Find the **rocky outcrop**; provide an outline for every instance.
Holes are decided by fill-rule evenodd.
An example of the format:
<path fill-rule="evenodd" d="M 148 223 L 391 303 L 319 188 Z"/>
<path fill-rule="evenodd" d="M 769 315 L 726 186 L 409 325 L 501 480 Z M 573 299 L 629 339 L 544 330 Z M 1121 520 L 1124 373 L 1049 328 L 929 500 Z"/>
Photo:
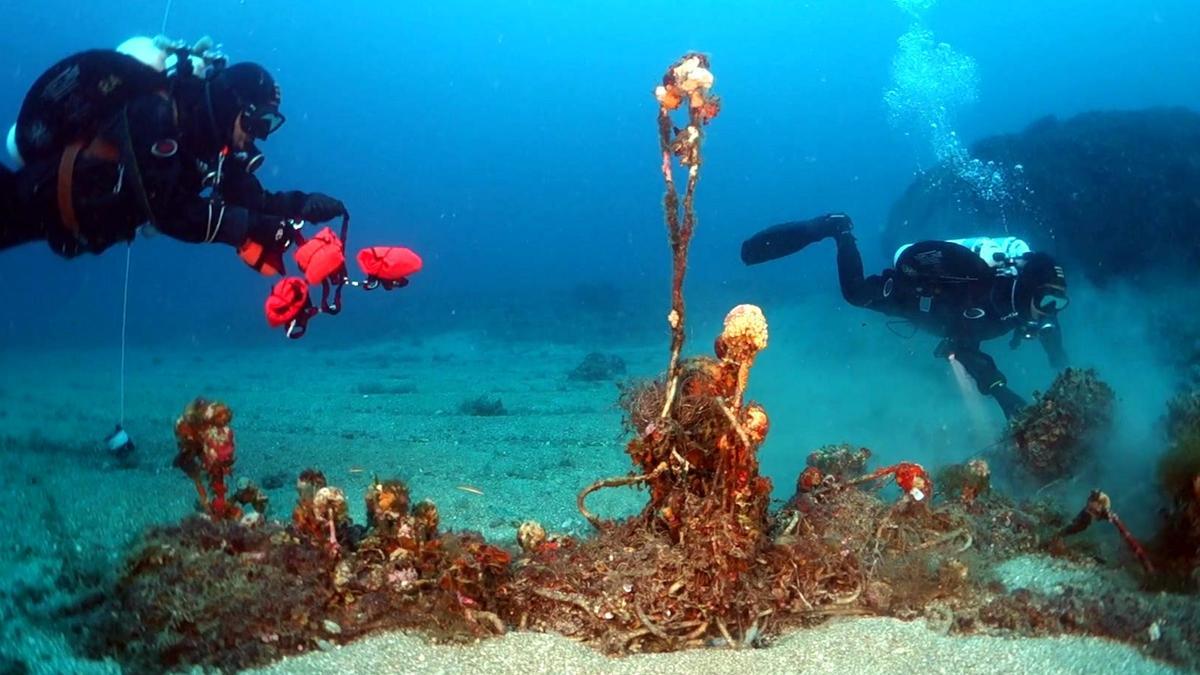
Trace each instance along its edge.
<path fill-rule="evenodd" d="M 948 238 L 1005 232 L 1026 238 L 1034 248 L 1054 253 L 1074 268 L 1073 272 L 1101 285 L 1120 279 L 1147 285 L 1160 273 L 1193 272 L 1200 266 L 1200 113 L 1181 108 L 1159 108 L 1136 111 L 1088 112 L 1065 120 L 1049 117 L 1036 121 L 1022 132 L 988 137 L 971 146 L 972 156 L 981 162 L 982 170 L 1001 172 L 1009 196 L 999 200 L 982 198 L 970 182 L 946 167 L 922 173 L 892 207 L 883 242 L 889 253 L 901 244 L 919 239 Z"/>

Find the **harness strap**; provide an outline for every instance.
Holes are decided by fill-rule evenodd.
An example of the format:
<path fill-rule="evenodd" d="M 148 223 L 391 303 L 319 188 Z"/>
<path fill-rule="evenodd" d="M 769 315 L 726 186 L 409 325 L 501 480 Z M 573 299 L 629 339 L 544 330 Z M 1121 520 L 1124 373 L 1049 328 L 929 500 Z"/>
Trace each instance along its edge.
<path fill-rule="evenodd" d="M 322 281 L 322 292 L 321 311 L 331 315 L 337 315 L 341 310 L 341 301 L 342 293 L 348 276 L 348 272 L 344 265 L 331 276 L 338 280 L 331 282 L 328 278 Z M 332 290 L 332 302 L 329 301 Z"/>
<path fill-rule="evenodd" d="M 318 314 L 320 310 L 310 305 L 300 311 L 294 319 L 288 323 L 285 329 L 285 335 L 290 339 L 298 339 L 304 336 L 307 332 L 309 320 Z"/>
<path fill-rule="evenodd" d="M 321 312 L 336 316 L 341 310 L 342 291 L 350 275 L 344 263 L 338 270 L 322 281 L 322 291 Z M 340 233 L 340 241 L 344 252 L 350 220 L 349 212 L 342 214 L 342 221 Z M 297 242 L 302 245 L 304 241 L 302 237 L 298 237 Z M 332 291 L 332 302 L 329 301 Z"/>
<path fill-rule="evenodd" d="M 56 183 L 57 204 L 61 223 L 76 239 L 80 239 L 80 225 L 74 205 L 73 179 L 79 157 L 115 162 L 119 160 L 119 151 L 112 145 L 98 138 L 88 143 L 78 141 L 65 147 L 60 157 Z"/>
<path fill-rule="evenodd" d="M 57 175 L 57 203 L 61 222 L 64 226 L 75 238 L 79 237 L 79 222 L 74 208 L 73 197 L 73 179 L 76 161 L 83 148 L 83 142 L 77 142 L 69 145 L 63 150 L 60 160 Z"/>
<path fill-rule="evenodd" d="M 146 192 L 139 164 L 133 147 L 127 108 L 123 107 L 120 114 L 120 155 L 132 177 L 131 185 L 147 220 L 150 225 L 157 228 L 157 223 Z"/>

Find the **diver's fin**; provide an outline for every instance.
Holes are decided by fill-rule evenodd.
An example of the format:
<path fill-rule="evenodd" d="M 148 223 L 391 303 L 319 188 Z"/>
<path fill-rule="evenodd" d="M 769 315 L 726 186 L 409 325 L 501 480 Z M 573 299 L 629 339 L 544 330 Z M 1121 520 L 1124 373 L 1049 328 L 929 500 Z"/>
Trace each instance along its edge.
<path fill-rule="evenodd" d="M 772 226 L 757 233 L 743 242 L 741 250 L 742 261 L 747 265 L 754 265 L 787 256 L 823 239 L 852 230 L 852 221 L 846 214 L 825 214 L 810 220 L 788 222 Z"/>

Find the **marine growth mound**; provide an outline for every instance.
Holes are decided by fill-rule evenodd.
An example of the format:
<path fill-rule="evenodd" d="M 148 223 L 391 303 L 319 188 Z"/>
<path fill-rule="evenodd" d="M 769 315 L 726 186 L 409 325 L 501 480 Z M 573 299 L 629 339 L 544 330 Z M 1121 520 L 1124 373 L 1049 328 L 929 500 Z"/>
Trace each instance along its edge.
<path fill-rule="evenodd" d="M 1099 378 L 1093 369 L 1068 369 L 1057 377 L 1047 392 L 1036 395 L 1034 403 L 1019 413 L 1010 423 L 1009 432 L 1014 459 L 1018 465 L 1039 480 L 1048 482 L 1072 475 L 1095 454 L 1095 447 L 1107 434 L 1111 427 L 1114 407 L 1114 392 Z"/>

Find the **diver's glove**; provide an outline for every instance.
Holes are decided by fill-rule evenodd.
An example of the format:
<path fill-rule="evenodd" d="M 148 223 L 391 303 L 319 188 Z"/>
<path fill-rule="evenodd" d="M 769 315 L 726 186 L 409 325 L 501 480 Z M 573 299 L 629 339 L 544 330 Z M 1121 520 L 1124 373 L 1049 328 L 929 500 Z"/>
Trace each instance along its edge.
<path fill-rule="evenodd" d="M 314 223 L 322 223 L 331 220 L 346 213 L 346 208 L 343 202 L 330 196 L 320 193 L 311 193 L 305 197 L 299 213 L 301 219 Z"/>
<path fill-rule="evenodd" d="M 253 218 L 246 235 L 250 239 L 263 246 L 264 250 L 284 252 L 295 240 L 298 232 L 291 222 L 277 216 L 261 215 Z"/>

